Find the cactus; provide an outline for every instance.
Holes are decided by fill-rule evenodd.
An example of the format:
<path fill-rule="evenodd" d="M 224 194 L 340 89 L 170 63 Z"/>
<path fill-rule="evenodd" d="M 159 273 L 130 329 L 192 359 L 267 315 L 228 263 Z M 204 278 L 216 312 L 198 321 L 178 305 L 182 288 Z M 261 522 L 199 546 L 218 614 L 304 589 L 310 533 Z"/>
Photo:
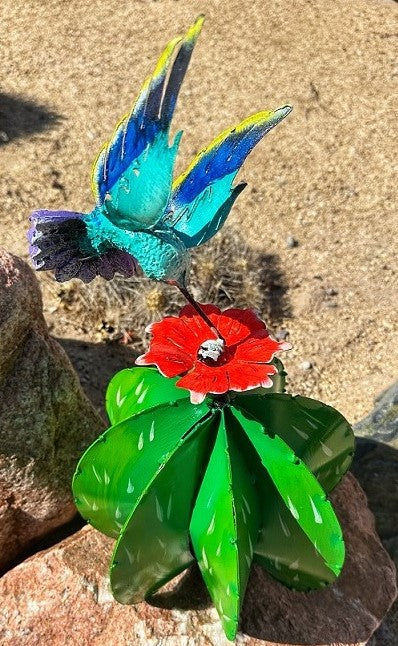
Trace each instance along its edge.
<path fill-rule="evenodd" d="M 144 599 L 196 560 L 228 638 L 233 640 L 238 628 L 239 614 L 251 565 L 254 560 L 285 585 L 298 590 L 316 589 L 333 582 L 340 573 L 344 560 L 344 542 L 338 521 L 327 496 L 349 467 L 354 445 L 353 431 L 342 415 L 329 406 L 311 399 L 268 390 L 231 393 L 223 398 L 208 396 L 202 404 L 191 405 L 188 391 L 175 386 L 175 380 L 166 378 L 152 368 L 138 367 L 121 371 L 113 378 L 107 390 L 106 405 L 112 426 L 89 447 L 78 464 L 73 483 L 76 504 L 81 514 L 101 532 L 117 538 L 110 571 L 111 586 L 115 598 L 122 603 L 134 603 Z M 281 387 L 282 363 L 276 380 Z"/>

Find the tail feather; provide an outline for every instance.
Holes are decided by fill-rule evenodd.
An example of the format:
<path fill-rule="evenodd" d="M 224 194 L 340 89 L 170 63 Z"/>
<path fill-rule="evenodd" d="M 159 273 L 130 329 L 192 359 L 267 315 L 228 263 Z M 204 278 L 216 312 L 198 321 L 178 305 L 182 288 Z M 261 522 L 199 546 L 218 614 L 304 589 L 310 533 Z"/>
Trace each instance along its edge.
<path fill-rule="evenodd" d="M 81 213 L 62 211 L 53 211 L 41 210 L 33 212 L 30 218 L 31 226 L 28 232 L 29 250 L 33 265 L 36 270 L 52 270 L 57 281 L 63 282 L 74 278 L 78 278 L 85 282 L 90 282 L 98 275 L 107 280 L 111 280 L 117 271 L 127 277 L 131 276 L 135 273 L 137 264 L 134 258 L 125 252 L 109 246 L 100 253 L 93 248 L 88 238 L 84 221 L 85 215 Z"/>

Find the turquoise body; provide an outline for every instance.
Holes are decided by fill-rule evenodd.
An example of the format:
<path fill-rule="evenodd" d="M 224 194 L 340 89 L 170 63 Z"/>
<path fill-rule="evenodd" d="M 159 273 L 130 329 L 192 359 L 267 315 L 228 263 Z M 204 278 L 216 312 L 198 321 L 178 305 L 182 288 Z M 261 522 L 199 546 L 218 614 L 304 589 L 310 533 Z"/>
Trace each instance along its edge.
<path fill-rule="evenodd" d="M 172 230 L 160 223 L 155 223 L 153 227 L 146 230 L 127 230 L 113 224 L 109 218 L 106 210 L 104 206 L 96 208 L 86 216 L 85 222 L 88 236 L 91 245 L 100 255 L 110 243 L 114 246 L 134 256 L 147 276 L 156 280 L 175 281 L 181 284 L 185 284 L 190 264 L 190 257 L 185 246 Z"/>

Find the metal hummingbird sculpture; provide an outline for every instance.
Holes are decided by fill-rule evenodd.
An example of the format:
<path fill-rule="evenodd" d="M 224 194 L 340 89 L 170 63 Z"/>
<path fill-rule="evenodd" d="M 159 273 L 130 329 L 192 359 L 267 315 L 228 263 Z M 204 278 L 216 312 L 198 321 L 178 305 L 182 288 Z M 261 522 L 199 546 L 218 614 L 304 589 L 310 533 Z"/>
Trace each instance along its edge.
<path fill-rule="evenodd" d="M 223 132 L 198 154 L 186 171 L 173 181 L 173 169 L 182 132 L 178 133 L 169 146 L 169 130 L 179 91 L 204 20 L 200 15 L 183 38 L 178 37 L 169 42 L 160 57 L 152 75 L 146 79 L 131 112 L 118 123 L 110 141 L 103 146 L 94 164 L 92 172 L 92 188 L 97 204 L 90 213 L 38 210 L 31 215 L 31 227 L 29 232 L 30 254 L 36 270 L 52 270 L 57 281 L 79 278 L 88 283 L 98 275 L 110 280 L 116 271 L 128 276 L 133 275 L 138 263 L 146 275 L 152 279 L 176 285 L 196 308 L 200 310 L 187 291 L 191 247 L 202 245 L 219 231 L 245 184 L 233 185 L 237 172 L 254 146 L 292 110 L 288 105 L 273 111 L 263 111 L 247 118 L 238 125 Z"/>
<path fill-rule="evenodd" d="M 79 278 L 88 283 L 98 275 L 110 281 L 117 271 L 131 277 L 139 264 L 148 277 L 177 286 L 190 302 L 177 317 L 168 317 L 150 326 L 151 339 L 148 351 L 136 360 L 138 367 L 121 371 L 111 379 L 105 401 L 111 426 L 84 453 L 74 474 L 73 489 L 77 509 L 96 529 L 117 539 L 110 570 L 110 583 L 115 598 L 122 603 L 135 603 L 145 599 L 196 560 L 229 640 L 236 637 L 240 612 L 252 562 L 258 563 L 284 585 L 303 591 L 320 588 L 334 581 L 343 567 L 345 550 L 341 527 L 327 496 L 350 466 L 354 447 L 353 431 L 342 415 L 322 402 L 285 393 L 285 370 L 275 353 L 290 349 L 290 343 L 275 341 L 253 310 L 233 308 L 222 312 L 215 306 L 195 303 L 187 288 L 191 248 L 202 245 L 218 232 L 245 184 L 233 185 L 238 171 L 253 147 L 292 110 L 289 106 L 254 115 L 224 132 L 198 154 L 186 171 L 173 182 L 173 170 L 181 133 L 169 145 L 169 131 L 177 97 L 203 22 L 201 15 L 183 38 L 173 39 L 165 48 L 152 75 L 145 82 L 131 112 L 120 121 L 110 141 L 101 150 L 93 166 L 92 185 L 97 204 L 90 213 L 40 210 L 32 213 L 29 235 L 31 257 L 37 270 L 52 270 L 59 281 Z"/>

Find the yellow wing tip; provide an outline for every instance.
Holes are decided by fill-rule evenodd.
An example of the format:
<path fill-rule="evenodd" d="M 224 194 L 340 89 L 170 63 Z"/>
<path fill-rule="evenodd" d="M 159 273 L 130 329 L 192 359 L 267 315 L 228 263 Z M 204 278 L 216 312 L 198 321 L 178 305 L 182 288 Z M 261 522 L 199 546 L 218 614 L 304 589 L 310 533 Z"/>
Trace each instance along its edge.
<path fill-rule="evenodd" d="M 205 18 L 205 14 L 200 14 L 195 21 L 188 30 L 184 39 L 186 42 L 193 43 L 197 40 L 203 25 Z"/>
<path fill-rule="evenodd" d="M 261 125 L 267 122 L 273 121 L 277 123 L 287 116 L 292 110 L 291 106 L 287 104 L 275 110 L 261 111 L 250 116 L 237 125 L 236 128 L 237 130 L 245 129 L 250 126 Z"/>

